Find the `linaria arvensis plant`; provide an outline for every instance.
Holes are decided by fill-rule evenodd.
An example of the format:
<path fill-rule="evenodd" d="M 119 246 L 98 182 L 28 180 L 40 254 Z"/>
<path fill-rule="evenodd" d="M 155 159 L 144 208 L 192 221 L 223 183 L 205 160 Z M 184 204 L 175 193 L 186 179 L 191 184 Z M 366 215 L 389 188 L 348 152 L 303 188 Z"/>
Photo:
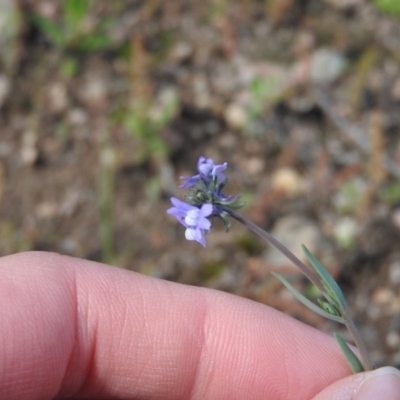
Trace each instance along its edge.
<path fill-rule="evenodd" d="M 360 360 L 339 334 L 333 333 L 346 359 L 354 373 L 374 368 L 365 345 L 352 319 L 342 291 L 329 273 L 303 244 L 303 250 L 312 268 L 307 266 L 287 248 L 273 236 L 240 214 L 235 211 L 243 206 L 245 202 L 240 202 L 240 196 L 227 196 L 222 192 L 228 181 L 224 173 L 227 167 L 227 163 L 216 165 L 211 158 L 200 157 L 197 166 L 198 174 L 191 177 L 181 177 L 184 183 L 180 188 L 188 189 L 185 202 L 173 197 L 171 201 L 174 207 L 167 210 L 168 214 L 173 215 L 186 229 L 185 234 L 186 240 L 195 240 L 205 247 L 207 243 L 206 237 L 212 226 L 211 219 L 215 217 L 220 218 L 224 223 L 228 231 L 231 226 L 231 218 L 236 219 L 262 238 L 274 246 L 299 268 L 304 274 L 318 289 L 321 295 L 317 305 L 298 291 L 281 275 L 273 273 L 290 291 L 296 298 L 311 310 L 328 319 L 344 324 L 351 334 L 360 355 Z"/>

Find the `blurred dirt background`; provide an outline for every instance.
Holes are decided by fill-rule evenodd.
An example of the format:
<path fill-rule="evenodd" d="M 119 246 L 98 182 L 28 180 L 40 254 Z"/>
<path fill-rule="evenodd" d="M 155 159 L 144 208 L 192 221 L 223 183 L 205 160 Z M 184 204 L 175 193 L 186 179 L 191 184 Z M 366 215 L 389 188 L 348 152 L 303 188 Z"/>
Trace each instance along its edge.
<path fill-rule="evenodd" d="M 156 277 L 231 292 L 277 308 L 324 331 L 337 331 L 349 339 L 342 327 L 326 321 L 301 307 L 269 272 L 276 271 L 287 277 L 296 287 L 312 297 L 316 293 L 291 264 L 236 222 L 227 234 L 218 222 L 208 237 L 208 248 L 185 240 L 183 227 L 165 213 L 171 196 L 185 196 L 178 188 L 180 176 L 193 176 L 199 155 L 211 157 L 218 163 L 228 162 L 229 194 L 242 194 L 247 203 L 242 213 L 277 236 L 301 258 L 300 243 L 306 244 L 331 272 L 341 285 L 376 364 L 400 366 L 400 8 L 399 0 L 250 0 L 92 1 L 0 0 L 0 256 L 26 250 L 46 250 L 101 261 Z"/>

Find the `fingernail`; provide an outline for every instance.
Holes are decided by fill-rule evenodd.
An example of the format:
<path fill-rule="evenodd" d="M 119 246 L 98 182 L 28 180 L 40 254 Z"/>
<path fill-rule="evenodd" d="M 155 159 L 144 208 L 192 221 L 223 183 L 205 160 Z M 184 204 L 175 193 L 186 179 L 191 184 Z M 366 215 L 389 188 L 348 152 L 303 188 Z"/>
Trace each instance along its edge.
<path fill-rule="evenodd" d="M 357 392 L 353 398 L 355 400 L 374 400 L 378 399 L 393 400 L 400 400 L 400 371 L 392 367 L 383 367 L 368 374 L 361 384 Z"/>

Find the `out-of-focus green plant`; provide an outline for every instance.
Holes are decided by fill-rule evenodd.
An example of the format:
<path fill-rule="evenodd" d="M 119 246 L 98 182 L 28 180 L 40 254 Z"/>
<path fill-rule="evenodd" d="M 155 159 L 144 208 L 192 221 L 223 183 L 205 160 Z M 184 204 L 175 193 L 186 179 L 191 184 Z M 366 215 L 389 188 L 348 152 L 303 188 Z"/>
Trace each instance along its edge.
<path fill-rule="evenodd" d="M 221 276 L 221 275 L 224 271 L 228 269 L 228 265 L 221 260 L 217 259 L 211 259 L 207 261 L 200 267 L 200 274 L 201 278 L 203 281 L 207 281 L 216 279 Z"/>
<path fill-rule="evenodd" d="M 17 228 L 13 222 L 8 220 L 0 221 L 0 236 L 1 240 L 0 247 L 0 253 L 4 255 L 9 254 L 15 253 L 19 252 L 32 250 L 33 246 L 33 237 L 23 230 Z"/>
<path fill-rule="evenodd" d="M 358 177 L 351 179 L 344 182 L 340 185 L 338 192 L 334 199 L 334 204 L 337 211 L 342 214 L 351 213 L 355 212 L 358 208 L 366 192 L 367 188 L 367 183 Z"/>
<path fill-rule="evenodd" d="M 150 158 L 156 156 L 166 157 L 169 152 L 169 148 L 161 136 L 161 131 L 175 116 L 180 105 L 179 97 L 176 91 L 172 90 L 168 90 L 160 97 L 159 101 L 153 100 L 149 98 L 140 98 L 134 99 L 131 105 L 122 116 L 122 124 L 127 128 L 129 133 L 140 141 L 143 146 L 137 161 L 140 163 L 146 161 Z"/>
<path fill-rule="evenodd" d="M 347 217 L 342 217 L 338 219 L 334 226 L 333 231 L 333 237 L 338 245 L 346 249 L 350 250 L 354 250 L 357 243 L 357 228 L 358 224 L 356 219 L 349 216 L 345 216 Z"/>
<path fill-rule="evenodd" d="M 282 94 L 282 84 L 280 80 L 276 77 L 271 77 L 267 79 L 258 77 L 255 77 L 251 82 L 249 88 L 250 93 L 251 97 L 250 110 L 250 118 L 259 118 L 265 110 L 266 102 L 269 101 L 273 102 L 273 101 L 278 99 L 279 95 Z"/>
<path fill-rule="evenodd" d="M 243 129 L 245 134 L 249 134 L 252 136 L 262 138 L 265 134 L 265 127 L 262 122 L 263 116 L 269 106 L 275 104 L 285 96 L 286 92 L 282 79 L 278 76 L 272 76 L 268 78 L 260 77 L 258 76 L 253 79 L 248 86 L 249 102 L 246 108 L 246 113 L 247 115 L 246 122 Z"/>
<path fill-rule="evenodd" d="M 114 263 L 113 238 L 113 222 L 112 213 L 114 194 L 114 190 L 115 176 L 117 164 L 117 157 L 115 151 L 108 143 L 100 152 L 100 166 L 98 182 L 99 214 L 100 230 L 99 228 L 101 249 L 101 257 L 103 262 L 108 263 Z"/>
<path fill-rule="evenodd" d="M 399 204 L 400 200 L 400 183 L 398 182 L 394 182 L 386 186 L 379 190 L 378 195 L 378 196 L 381 200 L 389 203 L 393 205 Z"/>
<path fill-rule="evenodd" d="M 70 57 L 66 57 L 63 61 L 61 65 L 61 73 L 67 78 L 69 78 L 75 76 L 78 69 L 78 65 L 75 59 L 74 59 Z"/>
<path fill-rule="evenodd" d="M 20 47 L 17 42 L 20 34 L 22 25 L 21 20 L 21 13 L 16 3 L 11 1 L 2 1 L 0 4 L 0 60 L 2 65 L 2 69 L 8 70 L 12 70 L 18 59 L 19 49 Z"/>
<path fill-rule="evenodd" d="M 211 21 L 215 21 L 221 18 L 222 17 L 226 17 L 227 13 L 228 0 L 211 0 L 208 9 L 208 16 Z"/>
<path fill-rule="evenodd" d="M 375 0 L 374 2 L 375 6 L 381 13 L 388 14 L 388 15 L 400 17 L 400 1 L 398 0 Z"/>
<path fill-rule="evenodd" d="M 66 0 L 61 3 L 63 4 L 61 21 L 54 21 L 36 14 L 32 15 L 32 19 L 35 24 L 47 37 L 55 46 L 63 50 L 70 49 L 82 51 L 93 51 L 105 48 L 111 45 L 111 39 L 104 33 L 104 22 L 91 27 L 87 20 L 91 10 L 91 1 L 87 0 Z"/>

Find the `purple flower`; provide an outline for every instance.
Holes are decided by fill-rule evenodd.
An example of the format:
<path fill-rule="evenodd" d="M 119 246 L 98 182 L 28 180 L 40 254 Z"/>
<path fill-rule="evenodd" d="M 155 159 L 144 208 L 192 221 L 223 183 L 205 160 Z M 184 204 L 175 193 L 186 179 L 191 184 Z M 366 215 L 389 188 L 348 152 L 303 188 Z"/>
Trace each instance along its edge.
<path fill-rule="evenodd" d="M 228 231 L 231 225 L 229 218 L 229 210 L 234 210 L 243 207 L 244 203 L 236 203 L 240 196 L 229 196 L 222 193 L 227 181 L 223 172 L 227 169 L 227 163 L 216 165 L 211 158 L 200 157 L 197 164 L 198 174 L 191 177 L 181 177 L 185 182 L 180 187 L 189 189 L 184 202 L 176 198 L 171 198 L 174 207 L 168 209 L 167 213 L 174 216 L 186 228 L 185 237 L 189 240 L 196 240 L 204 246 L 207 244 L 205 236 L 210 230 L 211 226 L 210 217 L 218 217 L 222 219 Z"/>
<path fill-rule="evenodd" d="M 227 163 L 220 165 L 215 165 L 213 160 L 210 158 L 206 159 L 205 157 L 201 156 L 198 161 L 197 168 L 199 174 L 195 175 L 191 177 L 181 177 L 182 180 L 187 181 L 179 187 L 181 188 L 190 188 L 194 186 L 202 179 L 207 183 L 212 179 L 216 178 L 218 185 L 225 181 L 226 177 L 222 172 L 227 168 Z"/>
<path fill-rule="evenodd" d="M 201 176 L 205 177 L 203 178 L 208 178 L 214 167 L 214 161 L 210 158 L 206 159 L 206 158 L 201 156 L 198 161 L 197 168 Z"/>
<path fill-rule="evenodd" d="M 225 175 L 221 172 L 224 171 L 227 167 L 227 162 L 223 163 L 225 164 L 219 165 L 215 165 L 212 170 L 211 175 L 214 179 L 215 177 L 217 181 L 217 185 L 219 185 L 225 181 L 226 179 Z"/>
<path fill-rule="evenodd" d="M 209 231 L 211 227 L 211 223 L 207 218 L 212 214 L 213 210 L 212 204 L 208 203 L 203 204 L 200 208 L 190 205 L 176 198 L 171 198 L 171 201 L 175 207 L 168 209 L 167 213 L 174 216 L 180 223 L 186 227 L 185 236 L 187 240 L 195 240 L 202 244 L 205 247 L 207 243 L 205 236 Z"/>
<path fill-rule="evenodd" d="M 167 210 L 167 213 L 174 216 L 178 221 L 186 227 L 185 218 L 187 214 L 191 209 L 195 207 L 188 204 L 176 198 L 172 197 L 171 201 L 175 207 L 173 207 Z"/>

